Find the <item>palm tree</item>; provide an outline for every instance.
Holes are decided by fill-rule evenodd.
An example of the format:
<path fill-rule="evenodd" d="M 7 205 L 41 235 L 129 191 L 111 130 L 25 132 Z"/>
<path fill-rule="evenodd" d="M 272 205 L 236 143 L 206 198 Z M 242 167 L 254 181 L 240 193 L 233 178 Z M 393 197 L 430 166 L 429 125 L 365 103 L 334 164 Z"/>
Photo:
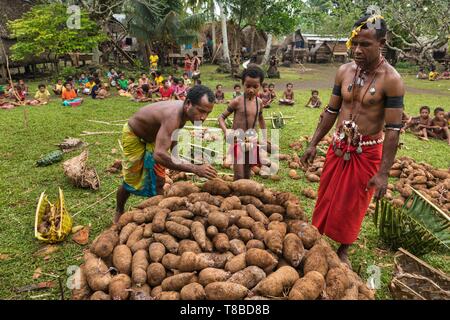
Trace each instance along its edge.
<path fill-rule="evenodd" d="M 222 29 L 223 49 L 223 55 L 224 63 L 228 65 L 230 70 L 231 70 L 231 65 L 229 51 L 228 43 L 227 26 L 227 19 L 225 13 L 225 9 L 224 5 L 223 0 L 218 0 L 217 2 L 220 10 L 221 24 Z"/>
<path fill-rule="evenodd" d="M 165 55 L 170 46 L 191 43 L 197 40 L 197 34 L 205 22 L 203 14 L 194 14 L 187 16 L 184 12 L 184 7 L 182 1 L 178 0 L 165 0 L 161 1 L 153 0 L 137 0 L 131 2 L 127 9 L 128 16 L 130 16 L 129 25 L 130 33 L 146 45 L 147 52 L 152 44 L 157 44 L 162 55 Z"/>

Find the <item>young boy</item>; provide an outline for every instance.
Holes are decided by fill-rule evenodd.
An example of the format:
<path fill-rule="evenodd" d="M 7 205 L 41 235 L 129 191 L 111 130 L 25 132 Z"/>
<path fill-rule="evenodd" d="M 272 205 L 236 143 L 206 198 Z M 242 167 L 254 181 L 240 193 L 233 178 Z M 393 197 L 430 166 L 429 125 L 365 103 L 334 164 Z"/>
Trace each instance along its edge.
<path fill-rule="evenodd" d="M 173 98 L 174 90 L 170 85 L 170 84 L 169 80 L 165 79 L 167 80 L 163 80 L 163 87 L 162 85 L 159 89 L 160 98 L 157 99 L 157 101 L 163 101 L 170 100 Z"/>
<path fill-rule="evenodd" d="M 24 96 L 27 96 L 29 91 L 29 87 L 26 85 L 23 79 L 19 79 L 18 84 L 17 86 L 20 87 L 22 92 Z"/>
<path fill-rule="evenodd" d="M 118 80 L 117 79 L 117 84 L 116 89 L 120 91 L 120 90 L 127 91 L 128 89 L 128 80 L 126 79 L 124 74 L 121 74 Z"/>
<path fill-rule="evenodd" d="M 146 84 L 147 85 L 149 84 L 149 80 L 146 73 L 141 73 L 141 77 L 139 79 L 138 83 L 138 87 L 140 87 L 140 88 L 144 85 Z"/>
<path fill-rule="evenodd" d="M 269 92 L 271 93 L 271 97 L 272 101 L 275 101 L 276 97 L 275 86 L 273 83 L 270 83 L 269 86 Z"/>
<path fill-rule="evenodd" d="M 264 73 L 260 68 L 254 65 L 250 65 L 243 71 L 242 78 L 242 82 L 244 86 L 244 95 L 238 97 L 230 102 L 228 108 L 219 116 L 218 120 L 220 127 L 223 131 L 227 139 L 227 143 L 232 143 L 233 164 L 234 176 L 234 180 L 243 179 L 250 179 L 251 165 L 257 165 L 259 161 L 258 138 L 256 131 L 257 122 L 262 130 L 266 129 L 266 125 L 263 117 L 262 108 L 262 100 L 257 96 L 264 79 Z M 234 112 L 233 126 L 233 130 L 228 130 L 224 120 Z M 262 141 L 266 141 L 265 135 Z M 245 133 L 244 135 L 239 133 Z"/>
<path fill-rule="evenodd" d="M 220 104 L 224 103 L 225 97 L 224 98 L 224 93 L 222 89 L 222 85 L 220 84 L 219 83 L 216 87 L 215 96 L 215 103 Z"/>
<path fill-rule="evenodd" d="M 293 85 L 292 83 L 288 83 L 286 86 L 286 89 L 283 94 L 283 98 L 279 100 L 279 104 L 282 105 L 287 105 L 291 106 L 294 105 L 294 96 Z"/>
<path fill-rule="evenodd" d="M 316 108 L 320 108 L 322 104 L 321 100 L 320 99 L 318 90 L 315 90 L 315 89 L 311 91 L 311 95 L 312 94 L 305 107 Z"/>
<path fill-rule="evenodd" d="M 145 84 L 141 86 L 143 87 L 138 87 L 135 92 L 134 97 L 132 100 L 132 101 L 139 102 L 149 102 L 153 101 L 152 96 L 150 89 L 150 86 L 147 84 Z"/>
<path fill-rule="evenodd" d="M 416 78 L 420 80 L 424 80 L 428 79 L 428 76 L 424 70 L 424 68 L 422 67 L 420 67 L 418 72 L 416 76 Z"/>
<path fill-rule="evenodd" d="M 189 88 L 190 88 L 192 84 L 192 82 L 190 78 L 189 77 L 188 73 L 184 72 L 186 73 L 183 73 L 183 77 L 184 83 L 188 89 Z"/>
<path fill-rule="evenodd" d="M 267 83 L 263 83 L 262 86 L 263 91 L 260 93 L 259 97 L 261 98 L 262 102 L 264 108 L 270 108 L 270 104 L 272 103 L 272 95 L 270 91 L 269 92 L 269 87 Z"/>
<path fill-rule="evenodd" d="M 175 90 L 174 95 L 176 100 L 185 100 L 187 92 L 187 89 L 184 83 L 184 81 L 183 79 L 179 79 L 178 82 L 178 84 Z"/>
<path fill-rule="evenodd" d="M 34 97 L 34 100 L 29 101 L 28 104 L 31 105 L 47 105 L 50 99 L 50 94 L 45 85 L 43 84 L 39 84 L 38 89 Z"/>
<path fill-rule="evenodd" d="M 241 89 L 241 85 L 239 84 L 235 84 L 233 88 L 234 89 L 233 96 L 232 94 L 233 99 L 234 99 L 242 95 Z"/>
<path fill-rule="evenodd" d="M 420 116 L 411 118 L 405 127 L 405 130 L 409 128 L 411 132 L 418 136 L 420 139 L 424 140 L 428 140 L 427 127 L 428 129 L 431 124 L 431 120 L 429 116 L 430 112 L 430 108 L 427 106 L 422 106 L 420 109 Z"/>
<path fill-rule="evenodd" d="M 61 95 L 62 100 L 63 102 L 63 106 L 76 106 L 82 103 L 83 99 L 77 97 L 77 93 L 70 82 L 66 82 L 64 86 L 65 89 L 63 91 Z"/>
<path fill-rule="evenodd" d="M 159 87 L 163 85 L 164 78 L 161 73 L 160 71 L 156 71 L 155 74 L 155 82 L 157 87 Z"/>
<path fill-rule="evenodd" d="M 431 120 L 431 124 L 429 129 L 427 130 L 429 136 L 440 140 L 447 140 L 448 145 L 450 145 L 450 135 L 448 127 L 448 122 L 446 118 L 445 117 L 445 112 L 443 108 L 439 107 L 437 107 L 434 111 L 434 113 L 435 117 Z"/>

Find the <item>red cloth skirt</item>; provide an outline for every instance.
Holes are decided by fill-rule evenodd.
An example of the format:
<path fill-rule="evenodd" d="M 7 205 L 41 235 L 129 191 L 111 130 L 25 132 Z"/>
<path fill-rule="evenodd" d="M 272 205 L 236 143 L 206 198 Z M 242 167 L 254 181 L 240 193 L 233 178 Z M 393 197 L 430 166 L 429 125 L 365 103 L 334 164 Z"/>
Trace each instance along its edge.
<path fill-rule="evenodd" d="M 368 182 L 378 171 L 381 163 L 383 143 L 370 146 L 363 146 L 361 154 L 356 153 L 356 148 L 352 146 L 350 149 L 351 156 L 349 161 L 345 161 L 343 157 L 336 156 L 331 145 L 327 153 L 323 171 L 321 176 L 317 200 L 313 215 L 312 224 L 317 227 L 321 234 L 325 234 L 333 240 L 342 244 L 351 244 L 357 239 L 362 222 L 374 192 L 373 188 L 366 191 Z M 367 137 L 363 137 L 363 141 L 378 139 L 380 137 Z"/>

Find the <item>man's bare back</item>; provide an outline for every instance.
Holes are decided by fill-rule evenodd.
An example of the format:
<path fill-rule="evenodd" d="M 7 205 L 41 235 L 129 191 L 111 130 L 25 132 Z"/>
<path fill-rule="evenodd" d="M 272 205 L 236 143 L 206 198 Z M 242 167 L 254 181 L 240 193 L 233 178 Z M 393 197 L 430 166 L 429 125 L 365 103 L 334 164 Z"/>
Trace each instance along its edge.
<path fill-rule="evenodd" d="M 158 132 L 162 124 L 174 129 L 181 128 L 185 125 L 186 121 L 182 119 L 183 101 L 174 100 L 172 101 L 164 101 L 156 103 L 143 107 L 130 118 L 128 123 L 135 134 L 146 141 L 147 143 L 151 143 L 155 142 Z"/>

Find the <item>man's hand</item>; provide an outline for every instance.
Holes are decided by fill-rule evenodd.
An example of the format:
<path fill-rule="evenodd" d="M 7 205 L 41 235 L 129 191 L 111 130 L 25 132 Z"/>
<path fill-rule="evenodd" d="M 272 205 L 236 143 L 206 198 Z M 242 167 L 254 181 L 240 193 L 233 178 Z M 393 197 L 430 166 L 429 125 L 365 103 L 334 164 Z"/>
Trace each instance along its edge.
<path fill-rule="evenodd" d="M 388 175 L 386 174 L 382 174 L 378 173 L 370 179 L 368 183 L 367 188 L 366 190 L 371 188 L 375 188 L 375 191 L 374 196 L 376 200 L 378 200 L 382 198 L 385 194 L 387 189 L 388 179 Z"/>
<path fill-rule="evenodd" d="M 314 160 L 316 156 L 316 146 L 309 146 L 302 157 L 301 158 L 301 163 L 306 167 L 308 167 Z"/>
<path fill-rule="evenodd" d="M 217 173 L 214 167 L 213 167 L 209 164 L 205 164 L 201 165 L 197 165 L 193 173 L 201 177 L 204 177 L 208 179 L 212 179 L 217 177 Z"/>

